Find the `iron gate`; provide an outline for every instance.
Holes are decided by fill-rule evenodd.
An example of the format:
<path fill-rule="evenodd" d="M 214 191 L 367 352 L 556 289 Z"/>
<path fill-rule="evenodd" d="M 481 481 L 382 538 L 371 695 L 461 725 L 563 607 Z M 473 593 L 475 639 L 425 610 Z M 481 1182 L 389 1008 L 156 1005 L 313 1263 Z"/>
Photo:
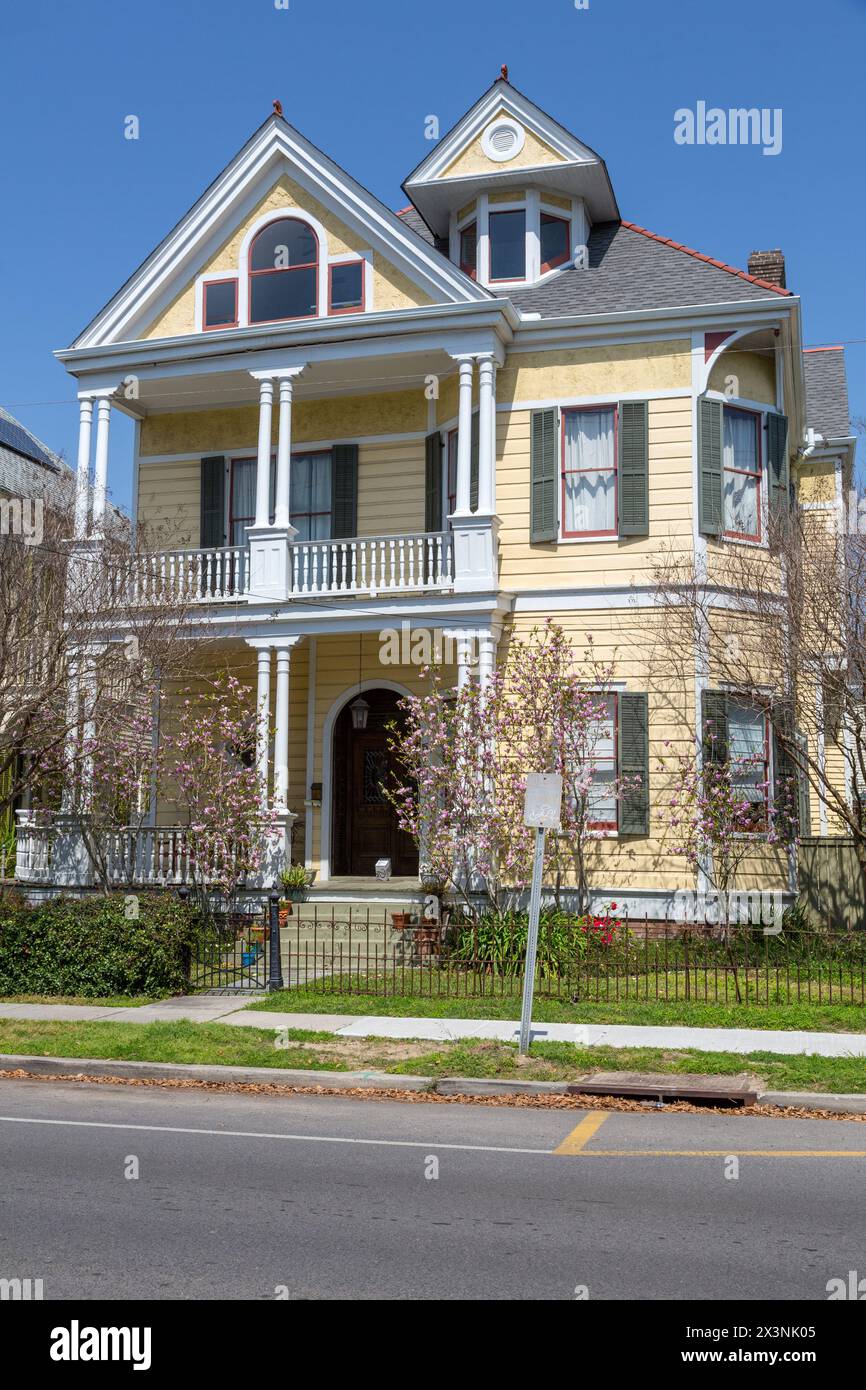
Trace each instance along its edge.
<path fill-rule="evenodd" d="M 248 917 L 214 917 L 201 929 L 192 947 L 190 962 L 190 987 L 195 990 L 222 993 L 245 992 L 263 992 L 267 990 L 269 931 L 263 915 L 251 921 Z"/>

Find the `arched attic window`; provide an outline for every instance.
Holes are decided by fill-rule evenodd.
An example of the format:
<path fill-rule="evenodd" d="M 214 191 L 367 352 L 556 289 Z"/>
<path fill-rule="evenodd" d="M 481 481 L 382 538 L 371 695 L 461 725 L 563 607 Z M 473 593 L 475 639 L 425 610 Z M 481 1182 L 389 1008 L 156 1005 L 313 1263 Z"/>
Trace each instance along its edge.
<path fill-rule="evenodd" d="M 268 224 L 255 236 L 250 249 L 249 272 L 249 323 L 261 323 L 314 316 L 318 313 L 318 272 L 319 244 L 315 233 L 309 225 L 295 218 L 282 218 Z"/>

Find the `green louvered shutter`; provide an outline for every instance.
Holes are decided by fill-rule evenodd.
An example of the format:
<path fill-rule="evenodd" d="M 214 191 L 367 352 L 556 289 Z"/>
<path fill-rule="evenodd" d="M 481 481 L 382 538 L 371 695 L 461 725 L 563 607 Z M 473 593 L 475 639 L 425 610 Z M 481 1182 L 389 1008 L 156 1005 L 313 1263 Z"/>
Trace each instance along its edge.
<path fill-rule="evenodd" d="M 781 700 L 774 702 L 772 712 L 773 768 L 773 798 L 776 814 L 784 818 L 781 828 L 790 836 L 796 835 L 800 812 L 802 793 L 798 766 L 790 751 L 792 742 L 796 747 L 797 738 L 794 729 L 794 719 L 792 707 L 788 701 Z M 790 824 L 789 817 L 793 819 L 794 825 Z"/>
<path fill-rule="evenodd" d="M 723 532 L 723 407 L 721 402 L 703 396 L 698 399 L 698 462 L 699 484 L 699 521 L 701 534 L 719 537 Z"/>
<path fill-rule="evenodd" d="M 798 770 L 798 831 L 801 836 L 808 836 L 811 832 L 810 785 L 807 767 L 808 741 L 804 734 L 798 733 L 796 737 L 796 742 L 801 755 L 801 765 Z"/>
<path fill-rule="evenodd" d="M 644 401 L 621 402 L 619 421 L 619 524 L 618 528 L 620 536 L 647 535 L 649 530 L 648 467 L 648 404 Z"/>
<path fill-rule="evenodd" d="M 649 831 L 649 755 L 648 732 L 648 697 L 646 693 L 620 692 L 617 698 L 618 716 L 618 777 L 631 779 L 639 778 L 639 784 L 634 785 L 620 795 L 618 802 L 618 830 L 623 835 L 647 835 Z"/>
<path fill-rule="evenodd" d="M 824 738 L 834 743 L 838 742 L 843 721 L 845 701 L 845 677 L 844 672 L 831 671 L 824 674 L 822 681 L 823 729 Z"/>
<path fill-rule="evenodd" d="M 728 718 L 727 713 L 728 697 L 724 692 L 706 689 L 702 693 L 702 739 L 704 760 L 708 763 L 723 764 L 728 760 Z"/>
<path fill-rule="evenodd" d="M 442 488 L 442 471 L 443 447 L 441 433 L 437 430 L 427 436 L 425 443 L 425 529 L 427 533 L 439 532 L 442 528 L 443 493 Z"/>
<path fill-rule="evenodd" d="M 477 411 L 472 415 L 471 431 L 470 478 L 470 511 L 475 512 L 478 506 L 479 484 L 479 415 Z"/>
<path fill-rule="evenodd" d="M 335 446 L 333 453 L 332 482 L 332 526 L 331 533 L 333 538 L 354 537 L 357 533 L 358 444 L 341 444 Z"/>
<path fill-rule="evenodd" d="M 770 492 L 769 500 L 771 516 L 778 516 L 787 510 L 790 500 L 790 474 L 788 452 L 788 419 L 784 415 L 772 413 L 767 415 L 767 446 Z"/>
<path fill-rule="evenodd" d="M 225 545 L 225 456 L 209 456 L 201 459 L 200 472 L 200 547 L 205 548 L 219 548 Z"/>
<path fill-rule="evenodd" d="M 533 411 L 531 421 L 530 541 L 534 543 L 557 540 L 557 449 L 556 408 Z"/>
<path fill-rule="evenodd" d="M 357 536 L 358 444 L 339 444 L 334 447 L 332 465 L 332 496 L 331 537 L 337 539 Z M 351 558 L 339 552 L 335 556 L 333 577 L 337 583 L 352 583 Z"/>

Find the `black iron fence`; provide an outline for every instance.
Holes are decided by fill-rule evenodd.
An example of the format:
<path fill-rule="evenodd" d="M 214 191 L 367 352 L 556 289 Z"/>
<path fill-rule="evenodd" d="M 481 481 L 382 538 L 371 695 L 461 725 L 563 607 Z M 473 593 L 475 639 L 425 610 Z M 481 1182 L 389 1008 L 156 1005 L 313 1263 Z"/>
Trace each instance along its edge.
<path fill-rule="evenodd" d="M 268 952 L 270 933 L 266 919 L 268 915 L 264 912 L 257 917 L 246 914 L 224 913 L 210 917 L 199 930 L 190 952 L 189 981 L 191 989 L 214 992 L 263 992 L 267 988 L 269 959 Z"/>
<path fill-rule="evenodd" d="M 682 923 L 658 921 L 608 925 L 561 917 L 540 924 L 535 990 L 538 996 L 572 1002 L 671 1001 L 723 1004 L 827 1003 L 866 1006 L 866 932 L 823 929 L 745 927 L 684 929 Z M 526 921 L 454 920 L 447 925 L 409 921 L 387 911 L 308 907 L 280 929 L 281 968 L 285 986 L 336 995 L 354 994 L 375 997 L 519 997 L 522 988 Z"/>

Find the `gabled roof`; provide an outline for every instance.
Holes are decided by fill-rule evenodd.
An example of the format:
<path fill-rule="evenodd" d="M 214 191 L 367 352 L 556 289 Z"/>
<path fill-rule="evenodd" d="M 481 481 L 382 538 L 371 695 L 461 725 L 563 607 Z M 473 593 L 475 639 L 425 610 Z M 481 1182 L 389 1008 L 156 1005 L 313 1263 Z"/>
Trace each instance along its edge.
<path fill-rule="evenodd" d="M 846 372 L 843 346 L 804 349 L 803 362 L 806 392 L 806 424 L 827 439 L 840 439 L 850 437 L 851 432 Z"/>
<path fill-rule="evenodd" d="M 75 340 L 73 347 L 92 347 L 129 339 L 158 313 L 219 247 L 231 225 L 253 204 L 255 192 L 271 185 L 284 172 L 356 230 L 365 245 L 378 252 L 440 304 L 489 301 L 490 294 L 442 256 L 436 255 L 415 231 L 277 113 L 270 115 L 170 232 Z"/>
<path fill-rule="evenodd" d="M 515 186 L 532 181 L 533 172 L 543 171 L 545 187 L 585 198 L 592 220 L 606 220 L 620 216 L 604 160 L 506 79 L 498 78 L 436 145 L 432 152 L 414 169 L 401 186 L 436 235 L 447 234 L 449 213 L 483 188 Z M 482 173 L 448 174 L 449 169 L 496 118 L 504 116 L 510 117 L 550 149 L 556 160 L 537 165 L 505 163 L 487 169 Z"/>

